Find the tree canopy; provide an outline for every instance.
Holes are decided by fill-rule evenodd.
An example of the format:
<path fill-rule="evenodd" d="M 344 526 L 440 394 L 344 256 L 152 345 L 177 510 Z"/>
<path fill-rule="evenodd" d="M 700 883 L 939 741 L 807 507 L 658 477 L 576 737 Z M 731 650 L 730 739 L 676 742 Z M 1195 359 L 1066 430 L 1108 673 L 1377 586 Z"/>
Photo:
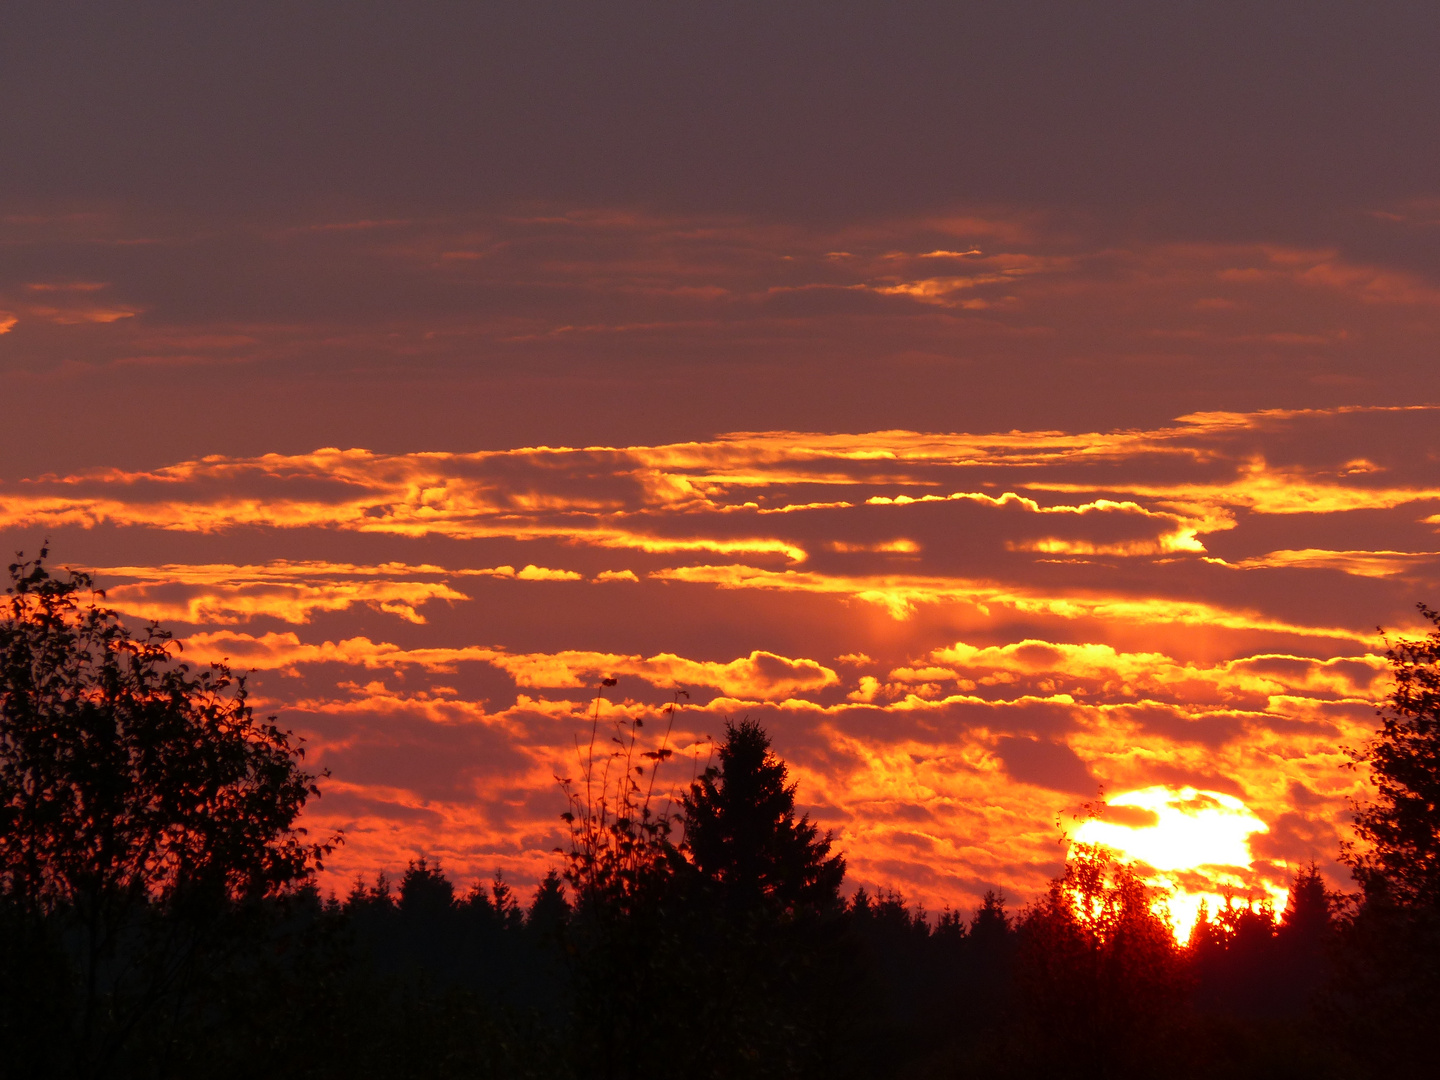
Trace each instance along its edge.
<path fill-rule="evenodd" d="M 1355 827 L 1361 844 L 1347 851 L 1347 858 L 1368 901 L 1440 911 L 1440 612 L 1420 603 L 1419 611 L 1437 628 L 1422 639 L 1398 641 L 1386 651 L 1395 685 L 1380 710 L 1381 726 L 1376 736 L 1355 757 L 1368 766 L 1375 791 L 1373 800 L 1356 811 Z"/>
<path fill-rule="evenodd" d="M 50 574 L 44 548 L 35 560 L 12 562 L 0 620 L 0 1036 L 15 1067 L 33 1076 L 65 1069 L 78 1076 L 159 1074 L 181 1026 L 203 1023 L 195 1003 L 246 949 L 252 915 L 273 897 L 295 897 L 331 844 L 308 842 L 296 818 L 318 790 L 295 735 L 253 715 L 244 682 L 221 663 L 196 671 L 178 659 L 180 645 L 155 624 L 133 635 L 84 573 Z"/>
<path fill-rule="evenodd" d="M 295 820 L 308 799 L 318 793 L 314 776 L 299 767 L 303 752 L 293 734 L 252 714 L 244 680 L 219 663 L 197 672 L 176 658 L 180 646 L 156 625 L 134 637 L 82 572 L 52 576 L 40 558 L 12 563 L 0 633 L 0 887 L 12 903 L 41 911 L 123 895 L 165 900 L 202 890 L 226 897 L 272 894 L 306 876 L 330 847 L 308 842 Z"/>

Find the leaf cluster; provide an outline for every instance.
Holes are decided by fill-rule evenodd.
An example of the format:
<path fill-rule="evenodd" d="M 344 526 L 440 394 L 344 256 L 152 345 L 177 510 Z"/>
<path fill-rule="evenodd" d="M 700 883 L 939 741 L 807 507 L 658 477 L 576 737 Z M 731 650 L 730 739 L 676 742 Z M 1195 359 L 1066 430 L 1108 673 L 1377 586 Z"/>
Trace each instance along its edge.
<path fill-rule="evenodd" d="M 177 659 L 179 644 L 155 624 L 134 637 L 83 572 L 52 577 L 40 558 L 12 564 L 0 632 L 0 887 L 14 901 L 39 911 L 127 894 L 165 899 L 202 890 L 228 897 L 271 895 L 305 875 L 331 847 L 307 842 L 294 821 L 309 798 L 319 794 L 315 777 L 297 767 L 304 751 L 292 733 L 252 714 L 245 681 L 218 662 L 198 671 Z"/>
<path fill-rule="evenodd" d="M 1418 610 L 1437 628 L 1422 639 L 1397 641 L 1386 650 L 1394 685 L 1379 713 L 1380 727 L 1372 741 L 1351 755 L 1357 765 L 1367 766 L 1375 790 L 1374 799 L 1355 811 L 1355 830 L 1361 843 L 1347 846 L 1344 855 L 1369 902 L 1440 913 L 1440 612 L 1421 603 Z"/>

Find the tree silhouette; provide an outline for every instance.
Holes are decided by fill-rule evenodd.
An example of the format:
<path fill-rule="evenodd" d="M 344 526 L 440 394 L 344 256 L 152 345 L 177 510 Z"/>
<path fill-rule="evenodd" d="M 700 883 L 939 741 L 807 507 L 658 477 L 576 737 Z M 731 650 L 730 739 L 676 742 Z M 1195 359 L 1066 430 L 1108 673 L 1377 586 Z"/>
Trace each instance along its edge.
<path fill-rule="evenodd" d="M 602 1078 L 645 1077 L 683 1069 L 681 1056 L 688 1048 L 671 1017 L 657 1002 L 673 1008 L 678 992 L 691 982 L 679 917 L 677 876 L 684 864 L 670 837 L 673 818 L 668 808 L 658 811 L 657 774 L 673 753 L 668 744 L 678 697 L 668 710 L 669 725 L 655 749 L 645 751 L 641 736 L 643 720 L 618 711 L 603 727 L 609 727 L 608 750 L 603 738 L 601 711 L 604 689 L 616 685 L 615 678 L 604 678 L 596 691 L 588 745 L 577 747 L 579 777 L 559 779 L 569 807 L 562 816 L 569 830 L 569 846 L 555 849 L 564 861 L 560 877 L 570 888 L 574 905 L 565 935 L 571 985 L 574 1054 L 586 1063 L 587 1074 Z"/>
<path fill-rule="evenodd" d="M 455 904 L 455 886 L 446 876 L 438 862 L 432 867 L 422 855 L 418 861 L 411 861 L 401 880 L 399 891 L 399 908 L 402 916 L 419 919 L 436 919 L 450 912 Z"/>
<path fill-rule="evenodd" d="M 1174 1032 L 1188 983 L 1168 919 L 1152 910 L 1154 897 L 1134 871 L 1103 848 L 1077 843 L 1062 875 L 1052 881 L 1046 894 L 1028 907 L 1021 918 L 1017 979 L 1022 1025 L 1017 1052 L 1045 1071 L 1076 1077 L 1154 1076 L 1157 1059 Z"/>
<path fill-rule="evenodd" d="M 993 890 L 987 890 L 983 897 L 981 906 L 977 908 L 972 918 L 969 929 L 970 939 L 977 944 L 1001 943 L 1007 940 L 1012 929 L 1012 920 L 1006 909 L 1006 899 L 1004 895 Z"/>
<path fill-rule="evenodd" d="M 1422 640 L 1400 640 L 1386 651 L 1395 685 L 1379 713 L 1382 722 L 1377 736 L 1353 756 L 1368 767 L 1376 795 L 1368 805 L 1356 809 L 1355 828 L 1362 845 L 1346 847 L 1345 856 L 1368 901 L 1440 912 L 1440 613 L 1421 603 L 1418 610 L 1437 628 Z"/>
<path fill-rule="evenodd" d="M 64 905 L 90 906 L 121 896 L 173 899 L 205 889 L 230 897 L 272 894 L 306 876 L 330 846 L 306 843 L 295 821 L 308 798 L 319 794 L 314 776 L 299 769 L 303 751 L 290 733 L 252 715 L 244 682 L 221 663 L 194 674 L 173 655 L 178 650 L 169 633 L 153 625 L 134 638 L 113 611 L 98 606 L 90 577 L 79 572 L 53 578 L 46 569 L 41 558 L 11 565 L 5 617 L 0 622 L 0 886 L 11 900 L 40 911 Z"/>
<path fill-rule="evenodd" d="M 0 891 L 9 919 L 28 922 L 31 933 L 59 932 L 76 967 L 76 1020 L 71 1042 L 78 1061 L 96 1069 L 117 1052 L 141 1017 L 168 996 L 173 1003 L 197 976 L 200 949 L 212 943 L 216 920 L 229 904 L 274 896 L 305 879 L 331 845 L 308 843 L 295 820 L 309 798 L 319 794 L 315 776 L 299 768 L 303 752 L 292 734 L 252 715 L 244 682 L 219 663 L 197 672 L 175 658 L 179 647 L 156 625 L 133 637 L 83 572 L 52 576 L 40 558 L 12 563 L 0 633 Z"/>
<path fill-rule="evenodd" d="M 1433 1020 L 1440 1007 L 1440 612 L 1420 603 L 1420 613 L 1437 628 L 1420 640 L 1401 639 L 1386 651 L 1395 685 L 1379 710 L 1381 725 L 1373 740 L 1351 754 L 1357 766 L 1368 766 L 1374 797 L 1355 811 L 1355 830 L 1359 843 L 1345 845 L 1342 853 L 1362 891 L 1362 902 L 1346 929 L 1341 957 L 1342 975 L 1337 1013 L 1349 1027 L 1352 1049 L 1385 1070 L 1399 1072 L 1433 1065 Z"/>
<path fill-rule="evenodd" d="M 987 889 L 969 924 L 966 954 L 968 972 L 974 983 L 986 987 L 986 992 L 972 1007 L 977 1019 L 991 1019 L 999 1013 L 1010 993 L 1016 937 L 1012 918 L 1006 908 L 1007 901 L 1003 893 Z"/>
<path fill-rule="evenodd" d="M 795 820 L 795 784 L 786 785 L 787 766 L 771 752 L 769 737 L 756 721 L 742 720 L 738 725 L 727 721 L 725 742 L 719 747 L 719 766 L 704 773 L 683 799 L 685 847 L 700 875 L 717 885 L 731 903 L 745 909 L 763 904 L 785 911 L 826 909 L 837 905 L 845 870 L 844 856 L 831 853 L 831 835 L 822 836 L 806 815 Z"/>
<path fill-rule="evenodd" d="M 1275 967 L 1283 981 L 1274 994 L 1274 1005 L 1291 1012 L 1298 1012 L 1312 1004 L 1326 977 L 1330 950 L 1335 936 L 1334 899 L 1327 889 L 1317 866 L 1313 862 L 1297 870 L 1290 887 L 1282 919 L 1275 933 L 1274 945 Z"/>
<path fill-rule="evenodd" d="M 1196 1001 L 1203 1011 L 1238 1016 L 1268 1015 L 1290 1010 L 1297 995 L 1288 970 L 1280 967 L 1274 906 L 1269 898 L 1250 898 L 1241 903 L 1231 892 L 1213 912 L 1203 900 L 1189 938 L 1188 950 L 1191 967 L 1196 979 Z"/>
<path fill-rule="evenodd" d="M 503 929 L 518 931 L 524 924 L 524 915 L 518 900 L 509 884 L 504 881 L 502 873 L 497 870 L 492 880 L 490 888 L 490 902 L 500 925 Z"/>
<path fill-rule="evenodd" d="M 787 767 L 771 750 L 769 737 L 756 721 L 727 722 L 715 765 L 706 769 L 681 799 L 685 860 L 676 876 L 680 967 L 686 974 L 679 992 L 693 1012 L 717 1018 L 693 1033 L 701 1075 L 791 1076 L 816 1070 L 837 1076 L 854 1023 L 842 994 L 855 998 L 853 951 L 844 931 L 844 904 L 839 895 L 845 869 L 843 857 L 831 852 L 831 839 L 795 810 L 796 784 L 787 782 Z"/>
<path fill-rule="evenodd" d="M 1313 861 L 1298 870 L 1288 892 L 1287 901 L 1278 935 L 1284 939 L 1298 939 L 1310 941 L 1322 941 L 1332 932 L 1334 903 L 1317 865 Z"/>
<path fill-rule="evenodd" d="M 558 944 L 562 938 L 571 913 L 571 907 L 565 895 L 564 885 L 557 870 L 550 869 L 537 887 L 525 915 L 525 928 L 541 942 Z"/>
<path fill-rule="evenodd" d="M 577 751 L 580 779 L 559 779 L 570 808 L 561 815 L 569 830 L 569 847 L 554 849 L 565 860 L 561 876 L 573 891 L 578 910 L 590 910 L 599 918 L 651 904 L 668 886 L 679 859 L 670 837 L 674 817 L 668 808 L 657 813 L 656 779 L 665 761 L 674 756 L 669 741 L 679 697 L 689 695 L 679 690 L 667 710 L 667 728 L 656 749 L 645 751 L 639 739 L 644 720 L 620 713 L 610 722 L 609 751 L 600 743 L 603 690 L 617 684 L 615 678 L 604 678 L 596 692 L 591 720 L 591 731 L 587 749 Z"/>

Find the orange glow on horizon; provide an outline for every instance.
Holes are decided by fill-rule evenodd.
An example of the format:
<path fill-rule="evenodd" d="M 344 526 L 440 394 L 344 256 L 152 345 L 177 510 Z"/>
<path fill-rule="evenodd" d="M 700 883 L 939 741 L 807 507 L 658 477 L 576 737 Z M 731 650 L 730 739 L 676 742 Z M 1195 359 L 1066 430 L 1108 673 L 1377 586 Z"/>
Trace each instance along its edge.
<path fill-rule="evenodd" d="M 1153 786 L 1110 798 L 1099 816 L 1086 821 L 1075 831 L 1074 842 L 1106 847 L 1131 864 L 1147 883 L 1161 891 L 1155 909 L 1167 908 L 1178 942 L 1187 942 L 1203 901 L 1212 913 L 1225 905 L 1227 894 L 1239 900 L 1268 898 L 1279 912 L 1284 908 L 1288 889 L 1267 878 L 1255 865 L 1249 838 L 1268 832 L 1270 827 L 1234 796 L 1188 787 Z"/>

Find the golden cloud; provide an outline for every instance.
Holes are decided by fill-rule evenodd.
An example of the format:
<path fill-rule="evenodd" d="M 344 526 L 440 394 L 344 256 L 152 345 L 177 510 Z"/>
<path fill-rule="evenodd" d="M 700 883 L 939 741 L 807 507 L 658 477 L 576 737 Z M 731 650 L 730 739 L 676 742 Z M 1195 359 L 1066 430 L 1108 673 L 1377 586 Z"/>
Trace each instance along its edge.
<path fill-rule="evenodd" d="M 1045 615 L 1067 620 L 1091 618 L 1132 625 L 1179 624 L 1326 638 L 1371 643 L 1377 637 L 1343 627 L 1306 625 L 1277 619 L 1262 613 L 1164 597 L 1049 595 L 1040 590 L 963 579 L 901 575 L 842 576 L 792 570 L 776 571 L 734 564 L 666 568 L 652 572 L 651 577 L 661 580 L 715 585 L 720 588 L 812 593 L 868 602 L 881 607 L 897 620 L 909 619 L 918 604 L 966 603 L 987 614 L 992 605 L 1020 613 Z"/>
<path fill-rule="evenodd" d="M 520 687 L 577 688 L 594 687 L 603 677 L 626 676 L 638 678 L 664 689 L 675 687 L 711 687 L 729 696 L 766 701 L 838 685 L 836 672 L 813 660 L 787 658 L 761 649 L 729 662 L 697 661 L 666 653 L 648 657 L 578 650 L 549 653 L 512 653 L 489 647 L 405 648 L 360 637 L 315 645 L 303 643 L 295 633 L 285 632 L 256 636 L 228 631 L 195 633 L 183 640 L 186 657 L 197 661 L 228 660 L 246 669 L 296 670 L 301 664 L 336 663 L 375 669 L 417 666 L 436 672 L 451 672 L 459 662 L 483 662 L 508 673 Z"/>
<path fill-rule="evenodd" d="M 1396 576 L 1419 568 L 1440 566 L 1440 552 L 1358 551 L 1342 551 L 1309 548 L 1297 550 L 1279 550 L 1240 560 L 1232 564 L 1243 569 L 1295 567 L 1300 568 L 1338 570 L 1349 575 L 1379 578 Z"/>

